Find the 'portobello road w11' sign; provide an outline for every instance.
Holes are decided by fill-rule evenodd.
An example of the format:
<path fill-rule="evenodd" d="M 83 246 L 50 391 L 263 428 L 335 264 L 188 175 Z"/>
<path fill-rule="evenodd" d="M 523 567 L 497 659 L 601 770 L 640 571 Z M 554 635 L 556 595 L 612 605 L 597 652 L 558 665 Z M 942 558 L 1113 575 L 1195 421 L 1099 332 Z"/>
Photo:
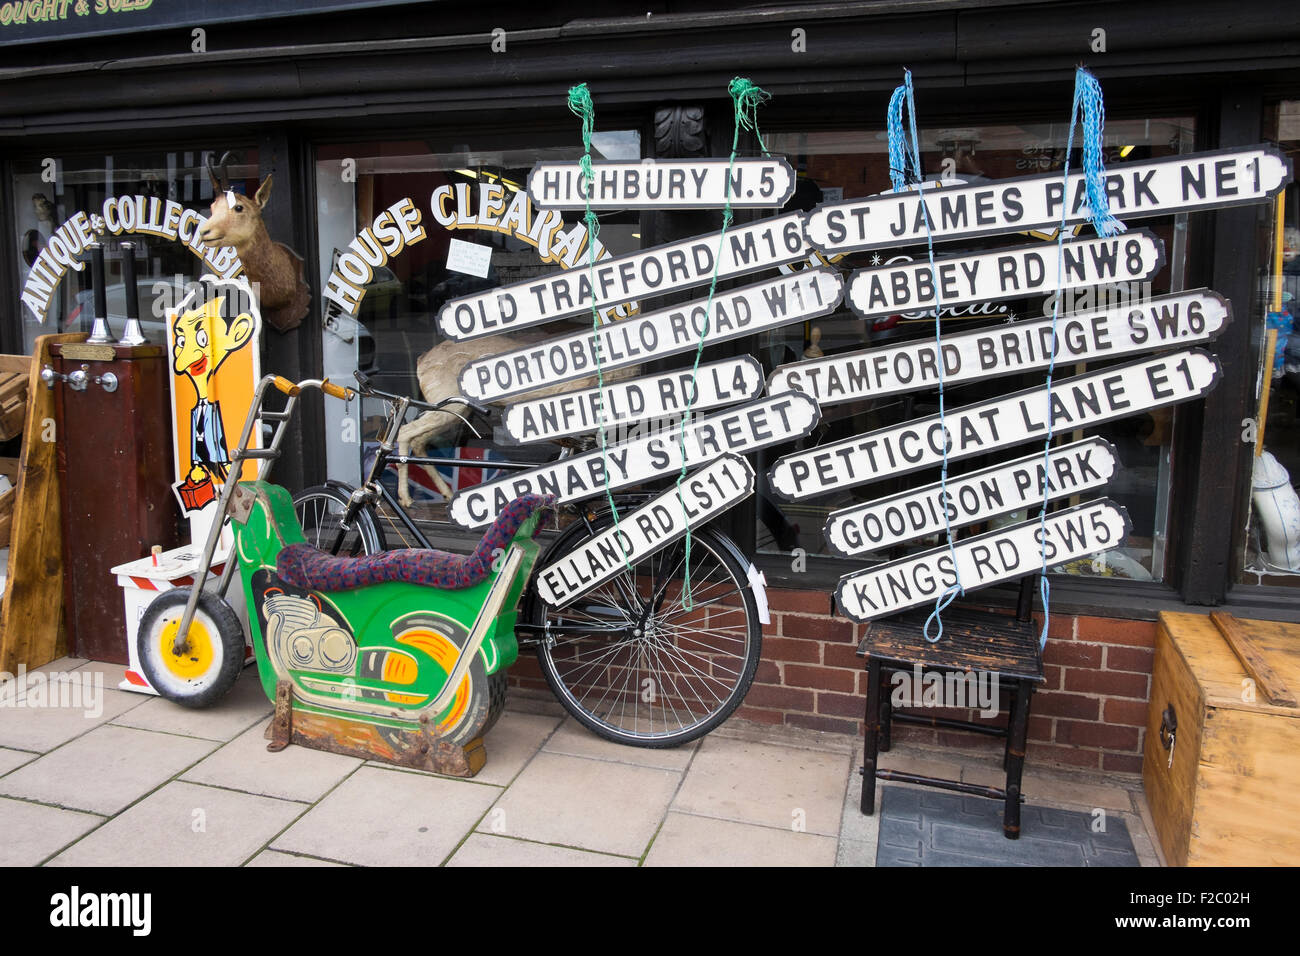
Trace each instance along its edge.
<path fill-rule="evenodd" d="M 934 271 L 928 260 L 859 270 L 850 279 L 848 299 L 853 311 L 863 318 L 879 317 L 902 311 L 933 307 L 936 300 L 934 273 L 938 273 L 939 297 L 945 306 L 1026 297 L 1047 290 L 1057 291 L 1058 263 L 1057 245 L 1041 243 L 980 253 L 936 257 Z M 1163 244 L 1150 232 L 1134 230 L 1115 237 L 1067 240 L 1061 244 L 1060 291 L 1108 283 L 1135 282 L 1155 275 L 1163 265 Z"/>
<path fill-rule="evenodd" d="M 619 424 L 683 416 L 689 408 L 693 413 L 753 399 L 762 392 L 764 383 L 761 365 L 751 355 L 699 366 L 697 376 L 691 368 L 633 379 L 578 391 L 554 395 L 509 405 L 502 416 L 509 437 L 522 444 L 595 431 L 603 424 L 606 428 Z"/>
<path fill-rule="evenodd" d="M 943 357 L 942 381 L 947 386 L 1046 367 L 1052 362 L 1053 322 L 1050 318 L 944 336 L 939 346 L 930 339 L 787 364 L 773 371 L 768 386 L 772 393 L 795 390 L 814 396 L 822 406 L 870 397 L 877 398 L 940 385 L 939 354 Z M 1058 365 L 1186 346 L 1215 339 L 1230 319 L 1230 306 L 1219 294 L 1201 288 L 1100 311 L 1060 315 L 1056 321 L 1055 358 Z"/>
<path fill-rule="evenodd" d="M 827 254 L 890 248 L 927 242 L 926 215 L 935 242 L 1022 231 L 1049 230 L 1060 227 L 1065 194 L 1071 195 L 1065 225 L 1085 223 L 1090 217 L 1083 173 L 1071 172 L 1067 189 L 1061 173 L 1054 173 L 966 186 L 926 189 L 923 198 L 913 190 L 817 206 L 806 219 L 808 241 Z M 1289 160 L 1270 147 L 1259 147 L 1192 154 L 1148 162 L 1111 166 L 1104 176 L 1110 212 L 1122 220 L 1259 202 L 1273 196 L 1291 179 Z"/>
<path fill-rule="evenodd" d="M 753 493 L 754 472 L 746 460 L 736 455 L 726 454 L 705 467 L 690 474 L 679 488 L 675 485 L 632 512 L 621 515 L 619 524 L 602 531 L 581 547 L 540 571 L 537 575 L 538 594 L 550 605 L 560 607 L 625 570 L 627 563 L 634 564 L 686 534 L 688 528 L 703 525 Z"/>
<path fill-rule="evenodd" d="M 477 294 L 450 300 L 440 310 L 438 320 L 442 332 L 451 339 L 465 340 L 531 326 L 590 311 L 594 303 L 596 307 L 667 294 L 711 282 L 715 274 L 721 280 L 800 260 L 809 252 L 802 231 L 802 212 L 768 218 L 729 230 L 719 252 L 719 231 L 598 262 L 594 269 L 578 269 L 515 283 Z"/>
<path fill-rule="evenodd" d="M 725 208 L 729 198 L 732 208 L 780 208 L 794 192 L 795 177 L 786 159 L 774 158 L 737 159 L 732 167 L 726 158 L 684 161 L 647 159 L 636 161 L 593 161 L 593 178 L 589 183 L 577 162 L 538 163 L 528 177 L 528 193 L 538 208 L 585 209 L 589 200 L 591 209 L 690 209 Z"/>
<path fill-rule="evenodd" d="M 488 524 L 518 496 L 530 493 L 555 494 L 564 503 L 604 494 L 605 488 L 616 489 L 680 471 L 684 461 L 687 468 L 706 464 L 727 453 L 743 454 L 807 435 L 820 419 L 820 410 L 812 399 L 797 392 L 769 397 L 688 423 L 683 433 L 677 429 L 624 442 L 525 471 L 506 478 L 460 490 L 453 498 L 448 512 L 452 520 L 468 529 Z"/>
<path fill-rule="evenodd" d="M 482 401 L 492 401 L 595 374 L 597 351 L 603 373 L 696 349 L 707 325 L 706 346 L 831 313 L 840 304 L 844 286 L 838 272 L 828 268 L 809 269 L 716 295 L 706 314 L 706 300 L 698 300 L 602 326 L 598 331 L 585 330 L 468 363 L 459 377 L 460 394 Z"/>
<path fill-rule="evenodd" d="M 1100 499 L 1046 516 L 1044 535 L 1038 518 L 955 543 L 956 563 L 947 545 L 840 578 L 835 594 L 837 604 L 847 616 L 862 623 L 936 599 L 959 580 L 967 591 L 1040 570 L 1044 556 L 1049 565 L 1060 564 L 1113 548 L 1121 543 L 1130 527 L 1127 511 L 1109 499 Z"/>
<path fill-rule="evenodd" d="M 1042 504 L 1045 474 L 1049 501 L 1103 486 L 1115 472 L 1116 460 L 1113 447 L 1103 439 L 1092 438 L 1051 449 L 1046 470 L 1042 452 L 947 480 L 946 487 L 938 482 L 881 499 L 832 512 L 823 528 L 826 541 L 836 553 L 848 557 L 878 550 L 916 538 L 945 531 L 945 511 L 953 529 Z"/>
<path fill-rule="evenodd" d="M 770 469 L 769 479 L 776 493 L 787 500 L 819 495 L 838 488 L 854 486 L 941 464 L 946 440 L 950 461 L 1029 441 L 1046 439 L 1049 428 L 1049 392 L 1040 386 L 946 412 L 946 428 L 939 415 L 927 416 L 784 457 Z M 1053 433 L 1080 428 L 1201 397 L 1218 381 L 1218 360 L 1196 348 L 1054 381 L 1050 393 L 1050 426 Z"/>

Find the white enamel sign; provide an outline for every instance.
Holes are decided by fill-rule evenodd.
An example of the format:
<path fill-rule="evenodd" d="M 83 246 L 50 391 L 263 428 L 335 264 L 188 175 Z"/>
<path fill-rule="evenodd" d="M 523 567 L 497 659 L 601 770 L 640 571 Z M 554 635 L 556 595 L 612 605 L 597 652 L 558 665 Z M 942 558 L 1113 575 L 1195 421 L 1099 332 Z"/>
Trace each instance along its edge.
<path fill-rule="evenodd" d="M 600 161 L 592 162 L 593 178 L 589 183 L 577 162 L 538 163 L 528 177 L 528 193 L 538 208 L 585 209 L 589 200 L 593 210 L 626 209 L 694 209 L 725 208 L 729 197 L 733 208 L 780 208 L 793 194 L 796 179 L 785 158 L 736 159 L 733 166 L 728 159 L 680 160 Z"/>
<path fill-rule="evenodd" d="M 686 468 L 706 464 L 729 452 L 740 454 L 789 441 L 808 434 L 820 419 L 820 412 L 813 399 L 798 393 L 772 396 L 693 421 L 685 425 L 685 438 L 678 429 L 609 446 L 603 453 L 599 449 L 457 492 L 448 508 L 451 519 L 466 528 L 476 528 L 490 523 L 514 498 L 527 493 L 554 494 L 564 503 L 604 494 L 606 487 L 606 459 L 608 463 L 608 487 L 613 490 L 680 471 L 684 457 Z"/>
<path fill-rule="evenodd" d="M 943 382 L 945 386 L 1048 367 L 1052 357 L 1052 319 L 1046 318 L 944 336 L 940 348 L 931 338 L 780 366 L 770 375 L 769 388 L 773 393 L 794 390 L 813 395 L 822 406 L 869 397 L 876 398 L 940 385 L 939 354 L 943 356 Z M 1200 288 L 1097 312 L 1060 315 L 1056 324 L 1056 360 L 1058 367 L 1072 363 L 1212 341 L 1230 320 L 1230 306 L 1219 294 Z"/>
<path fill-rule="evenodd" d="M 559 608 L 626 570 L 627 563 L 633 565 L 685 535 L 687 528 L 697 528 L 741 501 L 753 493 L 754 472 L 746 460 L 736 455 L 727 454 L 701 469 L 689 474 L 679 489 L 676 485 L 633 511 L 621 514 L 619 524 L 604 530 L 578 549 L 536 573 L 537 591 L 546 603 Z"/>
<path fill-rule="evenodd" d="M 1051 392 L 1051 429 L 1057 434 L 1201 397 L 1217 382 L 1219 371 L 1217 360 L 1201 350 L 1186 350 L 1053 381 Z M 941 464 L 945 442 L 945 427 L 937 413 L 780 458 L 768 474 L 774 491 L 787 500 L 804 498 Z M 1046 437 L 1049 425 L 1047 388 L 1037 387 L 946 412 L 948 459 L 952 461 Z"/>
<path fill-rule="evenodd" d="M 1020 298 L 1058 289 L 1058 253 L 1056 243 L 1040 243 L 967 255 L 938 256 L 935 261 L 941 302 L 945 306 Z M 1106 283 L 1128 283 L 1154 276 L 1163 265 L 1163 244 L 1149 232 L 1134 229 L 1116 237 L 1067 240 L 1061 246 L 1060 290 L 1066 290 Z M 927 259 L 910 263 L 859 270 L 850 279 L 848 299 L 855 313 L 866 319 L 910 310 L 932 308 L 935 303 L 934 273 Z"/>
<path fill-rule="evenodd" d="M 482 401 L 493 401 L 544 387 L 595 375 L 598 350 L 603 373 L 696 349 L 707 324 L 706 346 L 834 312 L 843 295 L 843 281 L 834 269 L 809 269 L 716 295 L 706 314 L 706 298 L 602 326 L 597 332 L 585 330 L 468 363 L 459 377 L 460 394 Z"/>
<path fill-rule="evenodd" d="M 834 596 L 839 607 L 849 617 L 861 623 L 935 600 L 960 579 L 966 591 L 1040 570 L 1045 552 L 1049 567 L 1117 547 L 1130 529 L 1127 511 L 1109 499 L 1099 499 L 1047 516 L 1044 536 L 1038 518 L 955 543 L 956 562 L 947 546 L 841 577 Z"/>
<path fill-rule="evenodd" d="M 1092 438 L 1051 449 L 1046 471 L 1042 452 L 947 480 L 946 489 L 939 482 L 908 490 L 890 497 L 831 512 L 824 528 L 825 539 L 835 553 L 848 557 L 864 554 L 927 535 L 945 532 L 945 512 L 953 529 L 1042 504 L 1045 474 L 1049 500 L 1073 495 L 1103 486 L 1114 473 L 1116 462 L 1113 446 L 1100 438 Z"/>
<path fill-rule="evenodd" d="M 802 213 L 795 212 L 728 229 L 719 253 L 720 231 L 597 262 L 594 269 L 579 268 L 508 285 L 449 301 L 440 310 L 438 319 L 441 330 L 450 339 L 465 340 L 531 326 L 590 311 L 594 303 L 597 307 L 653 297 L 711 282 L 716 270 L 721 280 L 792 262 L 807 256 L 808 247 L 802 233 Z"/>
<path fill-rule="evenodd" d="M 926 215 L 935 242 L 1035 230 L 1055 230 L 1061 223 L 1064 195 L 1070 195 L 1066 226 L 1083 223 L 1089 220 L 1085 179 L 1081 172 L 1072 172 L 1067 187 L 1060 172 L 965 186 L 925 189 L 923 198 L 913 190 L 817 206 L 806 219 L 808 241 L 827 254 L 898 247 L 927 242 Z M 1201 153 L 1148 162 L 1110 166 L 1104 177 L 1111 214 L 1123 220 L 1257 202 L 1276 194 L 1291 178 L 1290 164 L 1276 149 L 1261 147 Z"/>
<path fill-rule="evenodd" d="M 609 384 L 602 390 L 598 387 L 521 402 L 508 406 L 503 415 L 506 432 L 518 443 L 529 443 L 595 431 L 603 423 L 606 428 L 631 422 L 680 418 L 689 408 L 694 413 L 756 398 L 763 390 L 764 382 L 761 365 L 753 357 L 745 356 L 700 366 L 696 376 L 691 368 Z"/>

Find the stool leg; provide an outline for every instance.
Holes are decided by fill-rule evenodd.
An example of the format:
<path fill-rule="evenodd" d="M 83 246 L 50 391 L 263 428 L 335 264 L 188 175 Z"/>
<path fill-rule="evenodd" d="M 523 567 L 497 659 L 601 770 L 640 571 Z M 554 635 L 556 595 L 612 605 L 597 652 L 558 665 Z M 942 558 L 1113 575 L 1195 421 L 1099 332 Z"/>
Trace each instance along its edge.
<path fill-rule="evenodd" d="M 1004 835 L 1009 839 L 1018 839 L 1020 832 L 1020 817 L 1021 783 L 1026 747 L 1028 713 L 1033 689 L 1032 683 L 1025 681 L 1016 681 L 1008 729 L 1006 801 L 1004 816 Z"/>
<path fill-rule="evenodd" d="M 892 704 L 890 684 L 891 672 L 882 668 L 880 677 L 881 721 L 879 744 L 879 752 L 888 752 L 891 747 Z"/>
<path fill-rule="evenodd" d="M 867 698 L 865 714 L 864 763 L 862 770 L 863 778 L 860 811 L 865 815 L 873 815 L 876 785 L 876 771 L 881 719 L 881 667 L 879 659 L 868 653 L 867 674 Z"/>

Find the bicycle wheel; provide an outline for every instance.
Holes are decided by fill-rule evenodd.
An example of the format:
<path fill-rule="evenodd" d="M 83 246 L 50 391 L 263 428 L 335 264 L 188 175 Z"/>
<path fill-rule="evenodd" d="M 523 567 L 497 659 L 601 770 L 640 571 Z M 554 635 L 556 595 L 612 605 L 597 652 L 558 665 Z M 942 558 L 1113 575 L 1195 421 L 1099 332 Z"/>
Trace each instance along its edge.
<path fill-rule="evenodd" d="M 693 534 L 690 556 L 691 609 L 684 606 L 681 584 L 687 555 L 684 540 L 675 543 L 559 610 L 546 605 L 531 586 L 526 612 L 534 625 L 577 625 L 590 629 L 581 635 L 557 634 L 541 641 L 536 650 L 545 679 L 562 704 L 578 721 L 606 740 L 652 748 L 675 746 L 699 738 L 721 724 L 740 704 L 751 685 L 761 654 L 761 626 L 744 559 L 729 538 L 708 527 Z M 581 521 L 565 531 L 539 560 L 538 569 L 581 546 L 592 534 Z M 603 517 L 595 531 L 609 525 L 609 516 Z"/>
<path fill-rule="evenodd" d="M 309 488 L 292 498 L 307 543 L 319 549 L 347 556 L 376 553 L 386 550 L 385 538 L 369 507 L 363 508 L 357 515 L 351 528 L 344 531 L 340 542 L 339 534 L 342 527 L 342 519 L 349 501 L 349 492 L 338 487 L 321 485 Z"/>

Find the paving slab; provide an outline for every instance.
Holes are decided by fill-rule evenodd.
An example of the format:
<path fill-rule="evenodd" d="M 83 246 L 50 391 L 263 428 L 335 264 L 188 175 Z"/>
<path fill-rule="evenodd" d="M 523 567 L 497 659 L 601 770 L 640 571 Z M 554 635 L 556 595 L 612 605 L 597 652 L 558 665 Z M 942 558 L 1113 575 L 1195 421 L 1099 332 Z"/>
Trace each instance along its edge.
<path fill-rule="evenodd" d="M 37 758 L 39 754 L 5 748 L 0 748 L 0 777 L 16 768 Z"/>
<path fill-rule="evenodd" d="M 103 822 L 104 817 L 7 798 L 0 799 L 0 866 L 31 866 L 39 863 Z"/>
<path fill-rule="evenodd" d="M 833 836 L 838 835 L 845 788 L 853 755 L 758 743 L 743 740 L 709 736 L 703 742 L 672 805 L 674 810 L 782 829 L 799 820 L 805 832 Z"/>
<path fill-rule="evenodd" d="M 223 787 L 250 793 L 309 803 L 317 801 L 364 762 L 359 758 L 325 752 L 292 745 L 277 753 L 268 752 L 265 731 L 270 722 L 269 718 L 262 720 L 182 774 L 181 779 L 191 782 Z"/>
<path fill-rule="evenodd" d="M 560 723 L 559 717 L 538 714 L 505 712 L 484 741 L 487 752 L 486 766 L 472 779 L 478 783 L 507 786 L 539 750 L 546 739 Z M 386 767 L 391 766 L 381 761 L 367 761 L 368 766 Z M 432 774 L 431 771 L 413 771 Z"/>
<path fill-rule="evenodd" d="M 175 780 L 116 817 L 51 860 L 52 866 L 180 866 L 193 867 L 238 866 L 252 857 L 305 810 L 302 804 L 181 782 Z"/>
<path fill-rule="evenodd" d="M 356 864 L 374 866 L 440 866 L 503 792 L 497 787 L 425 774 L 364 765 L 317 804 L 287 831 L 273 841 L 271 848 Z"/>
<path fill-rule="evenodd" d="M 1072 774 L 1025 770 L 1022 779 L 1022 790 L 1027 800 L 1040 804 L 1063 805 L 1087 809 L 1098 808 L 1120 811 L 1129 811 L 1134 808 L 1129 790 L 1118 786 L 1110 786 L 1098 782 L 1100 776 L 1089 779 Z"/>
<path fill-rule="evenodd" d="M 250 665 L 244 669 L 229 693 L 210 707 L 199 709 L 185 707 L 160 697 L 146 696 L 143 704 L 113 720 L 113 724 L 220 741 L 232 740 L 273 711 L 273 706 L 267 698 L 257 677 L 256 667 Z"/>
<path fill-rule="evenodd" d="M 249 867 L 321 867 L 346 868 L 345 864 L 338 863 L 331 861 L 270 850 L 266 850 L 256 856 L 245 865 Z"/>
<path fill-rule="evenodd" d="M 517 837 L 542 843 L 558 844 L 640 858 L 654 835 L 682 778 L 680 772 L 559 754 L 541 752 L 527 766 L 476 829 L 480 832 Z"/>
<path fill-rule="evenodd" d="M 6 703 L 0 709 L 0 746 L 30 751 L 47 752 L 108 722 L 142 703 L 142 698 L 138 695 L 110 689 L 106 684 L 102 692 L 97 694 L 93 706 L 50 706 L 48 698 L 40 707 L 35 705 L 37 698 L 24 696 L 21 702 Z"/>
<path fill-rule="evenodd" d="M 70 808 L 111 815 L 158 787 L 209 753 L 217 745 L 210 741 L 110 726 L 100 727 L 0 778 L 0 793 Z"/>
<path fill-rule="evenodd" d="M 456 852 L 447 865 L 453 867 L 633 867 L 639 862 L 632 858 L 550 845 L 488 834 L 473 833 Z"/>
<path fill-rule="evenodd" d="M 645 860 L 645 866 L 830 866 L 835 864 L 837 845 L 835 837 L 728 821 L 670 811 Z"/>
<path fill-rule="evenodd" d="M 552 736 L 542 749 L 547 752 L 570 755 L 677 771 L 683 769 L 688 765 L 698 746 L 698 740 L 673 748 L 650 748 L 630 746 L 602 739 L 570 717 Z"/>

